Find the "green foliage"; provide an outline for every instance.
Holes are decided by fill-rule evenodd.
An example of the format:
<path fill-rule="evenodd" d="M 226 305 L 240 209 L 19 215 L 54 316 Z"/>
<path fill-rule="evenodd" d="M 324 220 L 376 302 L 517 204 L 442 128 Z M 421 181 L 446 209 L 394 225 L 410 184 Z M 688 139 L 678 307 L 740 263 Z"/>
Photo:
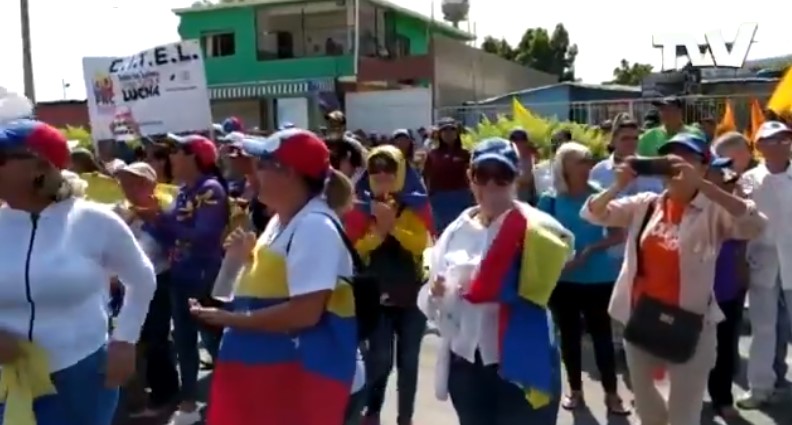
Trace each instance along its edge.
<path fill-rule="evenodd" d="M 68 140 L 75 140 L 79 142 L 78 146 L 82 148 L 92 149 L 92 139 L 91 135 L 89 131 L 82 127 L 76 127 L 68 126 L 65 128 L 61 129 L 61 131 Z"/>
<path fill-rule="evenodd" d="M 542 159 L 550 156 L 551 139 L 553 134 L 563 129 L 569 129 L 573 135 L 573 140 L 588 146 L 597 159 L 607 157 L 607 135 L 596 127 L 567 121 L 562 122 L 555 119 L 547 119 L 533 115 L 519 122 L 505 115 L 500 115 L 494 122 L 484 117 L 481 122 L 472 128 L 468 128 L 466 133 L 463 137 L 463 144 L 467 149 L 471 149 L 481 140 L 492 137 L 498 137 L 507 138 L 510 132 L 516 128 L 521 128 L 525 130 L 533 142 L 539 149 Z"/>
<path fill-rule="evenodd" d="M 644 78 L 652 73 L 653 66 L 648 64 L 634 63 L 630 64 L 626 59 L 622 59 L 619 67 L 613 69 L 613 80 L 604 84 L 616 84 L 636 86 L 641 85 Z"/>
<path fill-rule="evenodd" d="M 549 74 L 557 75 L 560 81 L 574 81 L 574 64 L 578 51 L 577 45 L 570 43 L 569 35 L 563 24 L 558 23 L 551 34 L 544 28 L 530 28 L 525 31 L 520 41 L 516 46 L 512 46 L 504 39 L 499 40 L 492 37 L 486 37 L 481 45 L 481 49 L 487 52 Z"/>

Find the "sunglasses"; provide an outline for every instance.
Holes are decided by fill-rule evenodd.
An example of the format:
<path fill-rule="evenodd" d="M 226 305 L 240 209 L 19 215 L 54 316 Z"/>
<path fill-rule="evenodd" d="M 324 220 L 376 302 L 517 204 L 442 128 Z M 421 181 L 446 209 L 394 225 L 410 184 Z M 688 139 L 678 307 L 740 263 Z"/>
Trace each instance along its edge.
<path fill-rule="evenodd" d="M 512 183 L 516 177 L 516 173 L 507 167 L 487 165 L 477 167 L 472 170 L 472 177 L 473 183 L 480 186 L 484 186 L 491 182 L 498 186 L 506 186 Z"/>
<path fill-rule="evenodd" d="M 30 152 L 23 150 L 12 150 L 4 151 L 0 150 L 0 166 L 6 165 L 9 162 L 19 160 L 26 160 L 35 158 L 36 156 Z"/>
<path fill-rule="evenodd" d="M 375 157 L 370 160 L 368 165 L 367 170 L 370 175 L 385 174 L 395 174 L 398 169 L 398 165 L 393 161 L 383 157 Z"/>

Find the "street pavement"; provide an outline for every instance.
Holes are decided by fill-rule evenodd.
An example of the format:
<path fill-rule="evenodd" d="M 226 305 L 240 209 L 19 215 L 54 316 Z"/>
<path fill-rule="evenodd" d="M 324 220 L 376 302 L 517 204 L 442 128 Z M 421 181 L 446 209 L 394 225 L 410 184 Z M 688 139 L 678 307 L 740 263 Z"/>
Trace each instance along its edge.
<path fill-rule="evenodd" d="M 438 337 L 428 333 L 424 340 L 420 363 L 419 385 L 414 423 L 418 425 L 458 425 L 456 417 L 449 401 L 442 402 L 435 399 L 433 387 L 435 359 L 439 344 Z M 559 414 L 557 425 L 637 425 L 638 421 L 632 416 L 628 418 L 608 417 L 603 404 L 604 395 L 596 375 L 593 357 L 589 344 L 584 344 L 584 387 L 587 406 L 573 413 L 562 410 Z M 742 419 L 732 421 L 727 425 L 792 425 L 792 395 L 788 401 L 780 403 L 777 407 L 763 411 L 743 412 Z M 395 378 L 391 378 L 382 419 L 383 425 L 395 425 L 396 416 L 395 403 L 396 397 Z M 167 423 L 166 419 L 155 420 L 119 421 L 117 425 L 159 425 Z M 706 405 L 702 417 L 701 425 L 728 424 L 719 418 L 713 419 Z M 745 365 L 743 360 L 743 367 L 734 389 L 735 397 L 745 392 Z M 631 404 L 632 396 L 622 380 L 625 376 L 621 375 L 620 391 L 627 407 Z M 744 360 L 747 354 L 751 337 L 742 337 L 740 344 L 740 352 Z M 792 365 L 792 355 L 786 360 Z"/>

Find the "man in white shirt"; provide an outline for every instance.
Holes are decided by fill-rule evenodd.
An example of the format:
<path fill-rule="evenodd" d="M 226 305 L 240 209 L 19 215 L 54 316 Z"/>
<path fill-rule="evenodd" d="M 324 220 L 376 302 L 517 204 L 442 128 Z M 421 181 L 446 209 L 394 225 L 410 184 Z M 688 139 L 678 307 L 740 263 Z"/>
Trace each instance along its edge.
<path fill-rule="evenodd" d="M 784 123 L 771 121 L 763 124 L 758 130 L 755 145 L 764 158 L 763 162 L 743 175 L 740 180 L 740 187 L 746 196 L 753 200 L 761 212 L 768 217 L 767 227 L 761 236 L 748 242 L 747 259 L 750 266 L 749 313 L 753 336 L 748 364 L 748 377 L 750 392 L 736 404 L 743 409 L 758 409 L 771 401 L 777 378 L 773 369 L 777 340 L 777 318 L 779 314 L 792 315 L 792 269 L 792 229 L 789 225 L 789 218 L 792 214 L 792 168 L 789 161 L 792 142 L 792 131 Z M 787 311 L 779 311 L 779 295 L 787 300 Z"/>

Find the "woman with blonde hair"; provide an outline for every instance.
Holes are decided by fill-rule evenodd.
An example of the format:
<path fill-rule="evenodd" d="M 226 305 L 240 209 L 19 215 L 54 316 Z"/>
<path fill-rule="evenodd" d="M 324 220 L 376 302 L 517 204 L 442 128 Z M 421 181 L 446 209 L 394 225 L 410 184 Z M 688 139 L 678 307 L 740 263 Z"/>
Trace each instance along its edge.
<path fill-rule="evenodd" d="M 242 271 L 231 304 L 231 311 L 193 304 L 193 314 L 200 320 L 225 329 L 213 377 L 207 423 L 211 425 L 244 425 L 255 423 L 316 425 L 339 425 L 343 423 L 357 362 L 356 308 L 350 280 L 353 274 L 353 258 L 339 218 L 333 210 L 350 200 L 349 186 L 330 167 L 330 154 L 323 140 L 307 130 L 291 129 L 278 132 L 266 139 L 250 138 L 243 141 L 243 149 L 257 160 L 256 175 L 259 182 L 259 198 L 275 213 L 258 240 L 252 232 L 236 231 L 227 243 L 226 258 L 246 265 Z"/>
<path fill-rule="evenodd" d="M 680 133 L 660 148 L 659 153 L 665 158 L 653 159 L 653 168 L 664 173 L 666 189 L 662 194 L 642 193 L 617 199 L 618 195 L 635 180 L 637 163 L 632 157 L 618 166 L 615 183 L 607 189 L 590 197 L 581 210 L 581 215 L 595 225 L 627 228 L 626 257 L 614 290 L 609 309 L 610 316 L 625 326 L 625 351 L 638 416 L 644 425 L 687 425 L 699 423 L 709 372 L 714 367 L 716 356 L 716 324 L 724 318 L 714 299 L 713 290 L 717 255 L 725 239 L 752 239 L 763 230 L 766 220 L 751 201 L 741 199 L 703 178 L 708 170 L 727 166 L 729 162 L 712 156 L 706 141 L 698 134 Z M 668 401 L 664 400 L 654 381 L 666 369 L 670 383 Z"/>
<path fill-rule="evenodd" d="M 30 120 L 16 120 L 0 126 L 0 197 L 8 203 L 0 208 L 0 321 L 0 388 L 9 388 L 9 393 L 0 396 L 0 425 L 28 425 L 31 419 L 39 425 L 110 425 L 114 415 L 120 386 L 135 372 L 135 347 L 155 286 L 154 269 L 124 222 L 110 210 L 78 197 L 80 179 L 63 177 L 69 162 L 68 142 L 57 129 L 41 122 Z M 106 305 L 108 276 L 117 276 L 125 288 L 124 302 L 112 333 L 108 338 Z M 13 381 L 12 376 L 40 377 L 39 381 Z"/>
<path fill-rule="evenodd" d="M 553 190 L 539 197 L 537 208 L 551 215 L 575 235 L 575 257 L 567 264 L 551 297 L 550 304 L 560 331 L 562 358 L 567 372 L 566 376 L 570 390 L 561 403 L 563 409 L 572 410 L 583 405 L 581 338 L 584 332 L 583 325 L 591 337 L 603 388 L 606 395 L 605 402 L 608 413 L 616 415 L 630 414 L 623 406 L 617 391 L 616 363 L 612 336 L 611 321 L 607 311 L 620 263 L 608 254 L 608 249 L 623 242 L 621 234 L 610 232 L 604 227 L 588 223 L 581 218 L 579 212 L 588 197 L 599 190 L 589 182 L 591 170 L 595 162 L 591 152 L 586 146 L 575 142 L 567 142 L 559 147 L 551 167 L 553 174 Z"/>

